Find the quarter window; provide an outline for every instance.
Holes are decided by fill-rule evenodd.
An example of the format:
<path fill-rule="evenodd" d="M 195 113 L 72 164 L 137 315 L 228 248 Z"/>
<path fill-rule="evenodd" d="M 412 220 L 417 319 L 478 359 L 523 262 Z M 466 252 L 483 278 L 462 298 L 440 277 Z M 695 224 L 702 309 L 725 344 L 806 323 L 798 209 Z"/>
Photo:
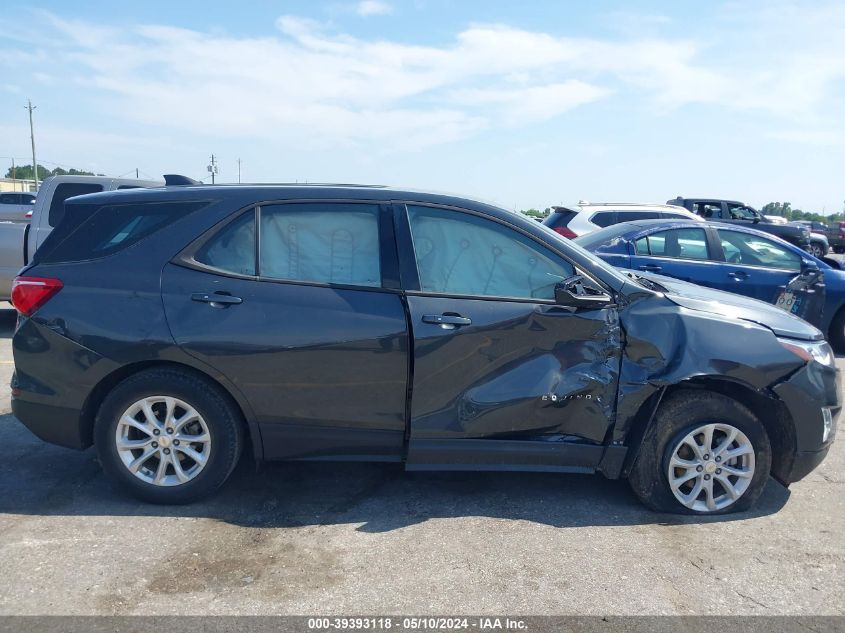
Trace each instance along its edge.
<path fill-rule="evenodd" d="M 616 212 L 608 211 L 610 212 L 599 212 L 593 215 L 590 219 L 591 222 L 597 226 L 604 228 L 613 225 L 617 223 Z"/>
<path fill-rule="evenodd" d="M 255 214 L 254 209 L 244 213 L 213 236 L 195 255 L 194 259 L 213 268 L 232 273 L 251 276 L 256 276 Z"/>
<path fill-rule="evenodd" d="M 445 209 L 409 206 L 408 211 L 421 289 L 426 292 L 472 296 L 489 296 L 553 300 L 555 283 L 574 275 L 574 269 L 572 265 L 524 235 L 499 223 L 473 215 Z"/>
<path fill-rule="evenodd" d="M 752 234 L 720 229 L 719 234 L 726 261 L 737 264 L 766 267 L 787 270 L 800 270 L 802 257 L 783 246 L 765 238 Z"/>

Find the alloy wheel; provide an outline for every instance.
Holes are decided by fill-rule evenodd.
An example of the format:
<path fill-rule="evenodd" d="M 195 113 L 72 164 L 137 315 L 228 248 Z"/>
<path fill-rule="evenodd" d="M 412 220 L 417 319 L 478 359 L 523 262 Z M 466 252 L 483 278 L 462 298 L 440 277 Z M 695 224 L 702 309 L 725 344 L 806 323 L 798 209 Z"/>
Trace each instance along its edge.
<path fill-rule="evenodd" d="M 810 254 L 820 259 L 825 254 L 821 246 L 817 244 L 813 243 L 814 244 L 810 244 L 809 249 Z"/>
<path fill-rule="evenodd" d="M 667 475 L 671 490 L 676 499 L 686 507 L 699 512 L 712 512 L 725 509 L 737 501 L 750 486 L 755 472 L 755 455 L 754 448 L 747 436 L 738 429 L 728 424 L 713 423 L 700 426 L 685 435 L 672 449 L 669 458 Z"/>
<path fill-rule="evenodd" d="M 186 483 L 196 478 L 208 462 L 211 449 L 211 436 L 204 419 L 191 405 L 179 399 L 168 396 L 149 396 L 132 404 L 119 419 L 115 434 L 116 449 L 121 461 L 134 476 L 147 483 L 159 486 L 174 486 Z"/>

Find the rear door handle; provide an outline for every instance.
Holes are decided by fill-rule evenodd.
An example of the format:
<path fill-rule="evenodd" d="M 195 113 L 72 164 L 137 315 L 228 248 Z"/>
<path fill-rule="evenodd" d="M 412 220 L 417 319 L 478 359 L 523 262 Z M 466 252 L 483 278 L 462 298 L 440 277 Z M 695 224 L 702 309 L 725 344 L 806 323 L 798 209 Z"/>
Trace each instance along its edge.
<path fill-rule="evenodd" d="M 447 314 L 440 315 L 422 315 L 422 321 L 426 323 L 437 324 L 445 326 L 464 326 L 471 325 L 472 322 L 470 318 L 464 317 L 459 315 Z"/>
<path fill-rule="evenodd" d="M 207 303 L 215 307 L 222 307 L 241 304 L 243 301 L 240 297 L 236 297 L 228 294 L 212 293 L 204 293 L 200 292 L 191 294 L 191 300 L 193 301 Z"/>
<path fill-rule="evenodd" d="M 662 270 L 662 266 L 652 265 L 643 265 L 639 267 L 639 270 L 650 272 L 657 272 Z"/>
<path fill-rule="evenodd" d="M 747 279 L 749 275 L 746 272 L 739 271 L 728 272 L 728 276 L 738 281 L 741 281 Z"/>

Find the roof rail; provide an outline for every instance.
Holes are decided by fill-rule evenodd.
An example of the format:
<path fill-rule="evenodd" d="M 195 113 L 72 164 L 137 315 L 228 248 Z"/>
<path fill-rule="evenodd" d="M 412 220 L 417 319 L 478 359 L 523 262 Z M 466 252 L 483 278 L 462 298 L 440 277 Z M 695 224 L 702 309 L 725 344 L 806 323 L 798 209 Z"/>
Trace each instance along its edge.
<path fill-rule="evenodd" d="M 164 174 L 165 186 L 177 186 L 200 185 L 203 183 L 201 182 L 183 175 L 175 174 Z"/>

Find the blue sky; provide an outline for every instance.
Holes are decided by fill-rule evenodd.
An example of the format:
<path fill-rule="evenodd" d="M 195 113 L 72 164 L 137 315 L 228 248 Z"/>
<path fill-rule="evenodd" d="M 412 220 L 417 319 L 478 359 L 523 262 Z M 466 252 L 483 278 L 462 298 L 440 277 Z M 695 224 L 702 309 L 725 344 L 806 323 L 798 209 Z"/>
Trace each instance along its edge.
<path fill-rule="evenodd" d="M 758 206 L 776 199 L 807 210 L 842 211 L 845 196 L 845 6 L 840 2 L 537 2 L 409 0 L 243 2 L 238 3 L 180 2 L 38 2 L 7 2 L 0 20 L 0 164 L 30 161 L 26 98 L 34 101 L 39 161 L 121 175 L 138 169 L 152 177 L 171 171 L 202 178 L 212 151 L 220 158 L 220 181 L 235 181 L 240 157 L 244 181 L 320 181 L 377 183 L 463 193 L 515 209 L 589 200 L 664 201 L 677 195 L 739 198 Z"/>

